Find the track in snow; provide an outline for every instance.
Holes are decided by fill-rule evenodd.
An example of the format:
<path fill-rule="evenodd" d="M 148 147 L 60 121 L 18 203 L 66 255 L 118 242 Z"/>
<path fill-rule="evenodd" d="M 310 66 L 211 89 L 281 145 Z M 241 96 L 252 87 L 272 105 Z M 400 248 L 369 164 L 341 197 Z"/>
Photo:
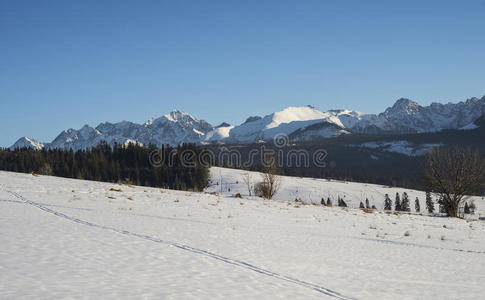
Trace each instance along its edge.
<path fill-rule="evenodd" d="M 311 289 L 324 295 L 344 300 L 350 300 L 355 298 L 348 297 L 330 289 L 308 282 L 284 275 L 258 267 L 244 261 L 225 257 L 209 251 L 170 241 L 163 240 L 153 237 L 111 227 L 97 224 L 73 217 L 67 215 L 49 208 L 45 205 L 28 199 L 17 193 L 9 190 L 4 187 L 4 190 L 8 193 L 21 200 L 19 201 L 8 200 L 8 202 L 18 202 L 30 205 L 38 208 L 46 212 L 79 224 L 102 229 L 154 242 L 171 246 L 190 252 L 199 254 L 230 264 L 240 267 L 271 277 Z"/>
<path fill-rule="evenodd" d="M 371 238 L 355 237 L 351 237 L 351 238 L 359 240 L 371 241 L 376 242 L 387 244 L 398 245 L 413 247 L 424 248 L 442 250 L 446 250 L 450 251 L 466 253 L 481 254 L 485 254 L 485 251 L 469 250 L 462 249 L 456 248 L 449 248 L 433 246 L 417 244 L 415 243 L 403 242 L 399 241 L 387 240 Z"/>

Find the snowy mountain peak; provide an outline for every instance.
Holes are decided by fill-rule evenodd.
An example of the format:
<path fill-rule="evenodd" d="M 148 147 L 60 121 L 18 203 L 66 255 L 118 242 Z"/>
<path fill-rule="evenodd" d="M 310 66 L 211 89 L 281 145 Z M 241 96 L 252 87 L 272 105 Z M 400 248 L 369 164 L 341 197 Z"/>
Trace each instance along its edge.
<path fill-rule="evenodd" d="M 294 121 L 300 121 L 318 119 L 324 117 L 324 114 L 320 111 L 312 107 L 306 106 L 302 107 L 288 107 L 279 112 L 275 112 L 272 118 L 275 123 L 286 123 Z"/>
<path fill-rule="evenodd" d="M 31 148 L 36 150 L 40 150 L 44 148 L 44 144 L 40 142 L 30 138 L 24 136 L 16 141 L 10 148 L 12 150 L 23 148 Z"/>
<path fill-rule="evenodd" d="M 79 134 L 81 134 L 84 138 L 88 138 L 91 135 L 97 135 L 101 134 L 97 129 L 92 127 L 87 124 L 86 124 L 79 130 Z"/>
<path fill-rule="evenodd" d="M 393 112 L 404 112 L 408 114 L 412 114 L 416 113 L 420 110 L 421 106 L 417 103 L 409 99 L 405 98 L 401 98 L 396 101 L 396 102 L 392 107 L 386 110 L 386 111 Z"/>
<path fill-rule="evenodd" d="M 252 117 L 242 124 L 231 129 L 228 139 L 229 141 L 240 142 L 253 142 L 263 140 L 271 140 L 278 134 L 285 134 L 289 135 L 298 130 L 319 122 L 325 121 L 329 115 L 309 106 L 303 107 L 288 107 L 282 110 L 265 116 L 266 117 L 260 118 Z M 338 126 L 340 127 L 342 123 L 338 122 Z M 327 137 L 330 134 L 325 133 Z"/>
<path fill-rule="evenodd" d="M 168 114 L 164 115 L 164 116 L 167 120 L 175 122 L 181 120 L 192 119 L 196 120 L 193 116 L 188 113 L 177 110 L 174 110 Z"/>
<path fill-rule="evenodd" d="M 262 119 L 262 117 L 258 116 L 250 116 L 250 118 L 249 116 L 243 124 L 252 122 Z"/>
<path fill-rule="evenodd" d="M 46 147 L 51 148 L 58 148 L 78 150 L 93 146 L 94 143 L 98 144 L 103 140 L 99 137 L 102 135 L 100 131 L 88 125 L 84 125 L 81 129 L 77 130 L 72 129 L 65 130 L 55 138 L 53 142 L 49 144 L 46 144 Z"/>
<path fill-rule="evenodd" d="M 231 125 L 225 122 L 224 122 L 219 125 L 214 128 L 229 127 L 231 126 Z"/>
<path fill-rule="evenodd" d="M 480 102 L 481 101 L 485 101 L 485 96 L 484 96 L 480 99 L 476 97 L 473 97 L 466 100 L 465 103 L 466 104 L 475 104 Z"/>
<path fill-rule="evenodd" d="M 207 122 L 203 120 L 199 120 L 187 112 L 183 112 L 178 110 L 174 110 L 168 114 L 167 114 L 160 118 L 151 121 L 150 125 L 157 126 L 166 126 L 165 123 L 176 123 L 180 126 L 184 128 L 189 128 L 193 127 L 197 131 L 205 133 L 213 129 L 213 126 Z"/>

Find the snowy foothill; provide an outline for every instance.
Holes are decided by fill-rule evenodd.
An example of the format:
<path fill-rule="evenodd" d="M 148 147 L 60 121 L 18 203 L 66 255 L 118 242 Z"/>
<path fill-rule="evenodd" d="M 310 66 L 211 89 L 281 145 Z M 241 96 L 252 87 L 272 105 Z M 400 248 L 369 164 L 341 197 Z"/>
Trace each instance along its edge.
<path fill-rule="evenodd" d="M 211 167 L 211 182 L 205 192 L 199 193 L 6 172 L 0 171 L 0 293 L 3 299 L 101 298 L 106 299 L 426 299 L 479 299 L 485 294 L 485 222 L 414 214 L 414 199 L 419 197 L 423 212 L 426 206 L 423 192 L 377 185 L 308 178 L 281 177 L 281 187 L 274 200 L 265 200 L 249 195 L 245 179 L 246 171 Z M 393 199 L 396 192 L 409 194 L 412 214 L 386 213 L 382 211 L 385 193 Z M 334 201 L 339 196 L 347 202 L 348 208 L 320 206 L 321 198 L 330 198 Z M 378 210 L 366 212 L 357 208 L 367 197 Z M 249 172 L 250 185 L 261 179 L 259 173 Z M 480 213 L 485 205 L 484 200 L 476 196 L 475 201 Z"/>

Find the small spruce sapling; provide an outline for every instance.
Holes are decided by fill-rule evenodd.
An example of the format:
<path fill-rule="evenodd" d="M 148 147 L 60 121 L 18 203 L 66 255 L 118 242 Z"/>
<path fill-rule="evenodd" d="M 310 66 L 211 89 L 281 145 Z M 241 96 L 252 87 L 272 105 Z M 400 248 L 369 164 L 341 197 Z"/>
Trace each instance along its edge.
<path fill-rule="evenodd" d="M 345 201 L 341 198 L 340 197 L 339 195 L 338 198 L 338 206 L 341 207 L 347 207 L 347 205 Z"/>
<path fill-rule="evenodd" d="M 389 196 L 390 195 L 386 194 L 385 195 L 384 210 L 392 210 L 392 201 Z"/>
<path fill-rule="evenodd" d="M 401 211 L 410 212 L 410 203 L 408 194 L 405 192 L 404 191 L 401 205 Z"/>
<path fill-rule="evenodd" d="M 401 211 L 402 209 L 400 198 L 400 197 L 399 193 L 396 193 L 395 202 L 395 211 Z"/>
<path fill-rule="evenodd" d="M 426 208 L 428 212 L 428 213 L 433 214 L 435 209 L 433 200 L 432 199 L 431 194 L 430 192 L 426 192 Z"/>

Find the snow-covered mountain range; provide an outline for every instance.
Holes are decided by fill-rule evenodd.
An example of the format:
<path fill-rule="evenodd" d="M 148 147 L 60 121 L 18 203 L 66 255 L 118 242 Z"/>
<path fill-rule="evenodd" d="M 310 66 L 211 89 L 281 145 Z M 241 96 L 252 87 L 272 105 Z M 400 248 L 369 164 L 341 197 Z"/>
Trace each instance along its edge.
<path fill-rule="evenodd" d="M 176 110 L 159 118 L 149 120 L 143 124 L 139 124 L 127 121 L 116 123 L 105 122 L 100 124 L 95 128 L 87 125 L 78 130 L 72 129 L 64 130 L 50 143 L 43 143 L 27 137 L 20 138 L 11 148 L 31 147 L 36 149 L 49 148 L 56 148 L 77 150 L 97 146 L 102 140 L 111 145 L 132 143 L 161 145 L 166 144 L 227 142 L 238 143 L 247 143 L 272 140 L 277 134 L 287 134 L 292 141 L 302 141 L 333 137 L 345 134 L 359 133 L 363 134 L 370 133 L 397 134 L 441 131 L 445 129 L 472 129 L 476 120 L 485 114 L 485 95 L 481 98 L 472 98 L 462 102 L 445 104 L 433 103 L 428 106 L 421 106 L 412 100 L 401 98 L 395 104 L 379 114 L 367 114 L 349 110 L 331 110 L 324 112 L 318 110 L 311 106 L 299 107 L 289 107 L 277 112 L 262 117 L 256 116 L 250 117 L 243 123 L 237 126 L 224 123 L 214 126 L 187 113 Z"/>

